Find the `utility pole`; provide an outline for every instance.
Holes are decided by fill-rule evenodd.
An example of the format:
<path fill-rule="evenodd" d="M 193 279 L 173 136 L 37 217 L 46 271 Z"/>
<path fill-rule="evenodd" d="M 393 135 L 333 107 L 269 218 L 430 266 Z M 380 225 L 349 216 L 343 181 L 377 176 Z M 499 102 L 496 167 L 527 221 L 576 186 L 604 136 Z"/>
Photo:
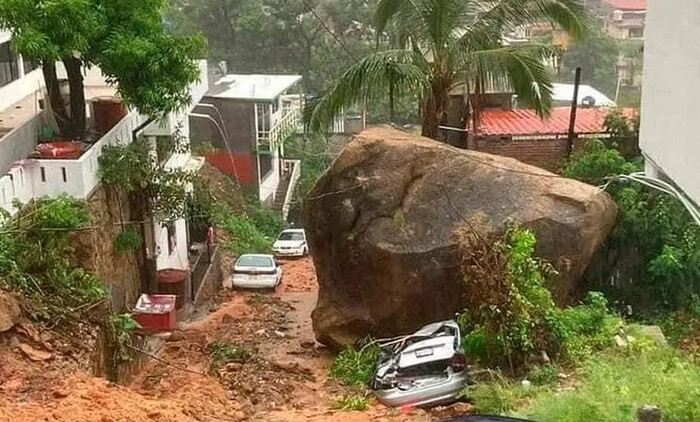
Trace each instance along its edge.
<path fill-rule="evenodd" d="M 579 88 L 581 80 L 581 74 L 582 70 L 580 66 L 576 68 L 575 76 L 574 91 L 571 108 L 571 112 L 569 124 L 567 147 L 567 157 L 570 157 L 572 153 L 574 144 L 575 128 L 576 116 L 578 104 L 578 98 Z"/>

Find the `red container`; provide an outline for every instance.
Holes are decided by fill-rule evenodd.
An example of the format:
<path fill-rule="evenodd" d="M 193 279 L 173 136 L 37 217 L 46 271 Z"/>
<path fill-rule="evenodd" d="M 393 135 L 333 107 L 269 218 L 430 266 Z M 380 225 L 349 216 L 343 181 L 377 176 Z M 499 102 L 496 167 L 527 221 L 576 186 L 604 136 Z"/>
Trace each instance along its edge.
<path fill-rule="evenodd" d="M 133 312 L 135 320 L 140 324 L 142 332 L 151 333 L 173 331 L 176 327 L 177 320 L 176 307 L 176 296 L 172 295 L 151 295 L 143 294 L 139 299 Z"/>
<path fill-rule="evenodd" d="M 157 271 L 157 294 L 177 295 L 176 309 L 180 310 L 183 306 L 187 298 L 187 278 L 189 274 L 187 270 L 167 269 Z"/>
<path fill-rule="evenodd" d="M 99 97 L 92 100 L 94 126 L 96 131 L 100 134 L 104 135 L 120 122 L 128 113 L 128 111 L 120 99 L 113 97 Z"/>
<path fill-rule="evenodd" d="M 81 143 L 74 141 L 54 141 L 52 142 L 42 143 L 37 146 L 37 151 L 39 152 L 40 158 L 47 159 L 78 159 L 81 155 Z"/>

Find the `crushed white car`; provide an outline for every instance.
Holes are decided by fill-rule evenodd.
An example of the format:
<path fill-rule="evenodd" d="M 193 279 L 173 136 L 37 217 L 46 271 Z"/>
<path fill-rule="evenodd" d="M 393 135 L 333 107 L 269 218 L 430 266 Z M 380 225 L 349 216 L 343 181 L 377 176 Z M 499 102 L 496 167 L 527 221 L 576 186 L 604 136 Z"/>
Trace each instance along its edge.
<path fill-rule="evenodd" d="M 283 257 L 301 257 L 306 256 L 309 252 L 306 235 L 304 229 L 285 229 L 279 236 L 273 245 L 273 247 L 276 256 Z"/>
<path fill-rule="evenodd" d="M 281 283 L 283 270 L 276 260 L 273 255 L 253 254 L 244 254 L 235 263 L 232 280 L 234 287 L 242 288 L 261 289 L 274 289 Z"/>
<path fill-rule="evenodd" d="M 458 399 L 467 382 L 466 359 L 461 350 L 461 336 L 458 324 L 452 320 L 428 324 L 411 335 L 390 340 L 379 343 L 382 351 L 374 377 L 370 387 L 379 400 L 386 405 L 394 407 L 428 407 L 451 403 Z"/>

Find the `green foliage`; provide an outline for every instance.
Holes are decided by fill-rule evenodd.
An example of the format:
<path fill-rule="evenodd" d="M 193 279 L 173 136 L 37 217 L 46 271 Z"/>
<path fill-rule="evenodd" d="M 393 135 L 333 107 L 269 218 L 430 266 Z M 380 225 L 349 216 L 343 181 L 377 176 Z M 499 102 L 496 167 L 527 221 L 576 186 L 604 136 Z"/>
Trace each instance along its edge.
<path fill-rule="evenodd" d="M 505 357 L 512 372 L 527 364 L 527 356 L 535 352 L 545 351 L 553 358 L 568 361 L 577 361 L 609 345 L 621 321 L 609 313 L 603 294 L 591 292 L 583 305 L 562 310 L 556 307 L 551 293 L 546 286 L 546 278 L 555 272 L 550 265 L 533 257 L 536 240 L 533 232 L 513 226 L 504 236 L 489 244 L 482 240 L 476 240 L 480 246 L 474 247 L 473 238 L 464 266 L 466 274 L 465 280 L 469 292 L 467 310 L 460 319 L 465 333 L 464 350 L 467 355 L 488 364 L 503 365 Z"/>
<path fill-rule="evenodd" d="M 604 34 L 602 30 L 596 34 L 579 43 L 571 45 L 562 56 L 561 81 L 566 82 L 574 82 L 575 68 L 582 67 L 582 76 L 581 80 L 583 84 L 588 84 L 600 90 L 610 97 L 614 97 L 617 81 L 617 65 L 619 50 L 615 40 Z"/>
<path fill-rule="evenodd" d="M 581 422 L 595 421 L 606 422 L 626 422 L 635 420 L 635 413 L 638 407 L 644 404 L 656 404 L 664 411 L 664 420 L 679 422 L 688 422 L 700 420 L 700 390 L 696 387 L 700 381 L 700 367 L 671 349 L 655 349 L 638 354 L 628 355 L 616 353 L 607 353 L 599 357 L 592 358 L 584 367 L 584 381 L 575 391 L 549 392 L 537 396 L 531 405 L 518 412 L 539 421 L 546 422 L 554 421 Z"/>
<path fill-rule="evenodd" d="M 215 372 L 230 363 L 243 363 L 247 361 L 251 358 L 251 353 L 244 348 L 236 344 L 221 342 L 215 342 L 209 344 L 207 347 L 207 351 L 209 355 L 210 363 L 210 371 Z"/>
<path fill-rule="evenodd" d="M 180 169 L 167 169 L 163 163 L 151 159 L 149 155 L 149 146 L 143 139 L 136 142 L 105 147 L 102 155 L 99 159 L 99 167 L 98 174 L 102 183 L 106 186 L 122 190 L 138 200 L 140 204 L 139 208 L 144 211 L 144 217 L 158 216 L 165 219 L 174 219 L 184 217 L 187 211 L 187 200 L 189 196 L 186 190 L 187 184 L 192 183 L 196 178 L 196 174 Z"/>
<path fill-rule="evenodd" d="M 132 338 L 136 331 L 141 328 L 141 327 L 131 314 L 112 315 L 112 321 L 118 349 L 116 354 L 120 362 L 127 362 L 131 360 L 131 353 L 130 346 L 133 346 Z"/>
<path fill-rule="evenodd" d="M 252 222 L 259 231 L 266 237 L 275 239 L 283 229 L 285 225 L 285 223 L 281 216 L 270 208 L 264 206 L 257 198 L 248 196 L 246 199 L 246 212 Z"/>
<path fill-rule="evenodd" d="M 582 181 L 594 185 L 601 185 L 605 183 L 606 178 L 623 174 L 628 174 L 641 170 L 640 165 L 629 161 L 622 157 L 617 149 L 608 147 L 600 140 L 593 139 L 587 142 L 583 149 L 574 153 L 572 157 L 568 162 L 562 172 L 564 176 Z"/>
<path fill-rule="evenodd" d="M 114 247 L 115 253 L 121 255 L 133 252 L 139 250 L 143 242 L 143 238 L 139 232 L 135 230 L 129 229 L 119 234 L 115 240 Z"/>
<path fill-rule="evenodd" d="M 574 38 L 581 39 L 586 31 L 585 10 L 580 2 L 567 0 L 540 7 L 527 8 L 524 2 L 499 1 L 489 8 L 480 8 L 478 1 L 392 0 L 380 0 L 374 20 L 379 37 L 388 30 L 395 32 L 398 48 L 382 49 L 365 55 L 353 64 L 335 81 L 328 85 L 319 99 L 308 104 L 305 119 L 313 130 L 325 130 L 335 115 L 367 100 L 384 99 L 388 95 L 398 99 L 413 93 L 422 99 L 421 114 L 424 134 L 435 137 L 448 105 L 449 91 L 455 84 L 466 82 L 471 88 L 486 79 L 510 85 L 523 102 L 535 108 L 539 114 L 547 115 L 551 107 L 551 74 L 544 64 L 544 59 L 552 56 L 553 50 L 536 44 L 503 46 L 499 34 L 533 22 L 546 21 L 556 23 Z M 410 38 L 412 49 L 405 48 Z"/>
<path fill-rule="evenodd" d="M 213 206 L 212 217 L 217 226 L 224 229 L 228 232 L 226 246 L 237 255 L 249 253 L 273 253 L 272 246 L 276 238 L 284 227 L 284 221 L 277 213 L 265 207 L 254 198 L 248 197 L 246 201 L 246 211 L 233 211 L 226 204 L 218 203 Z"/>
<path fill-rule="evenodd" d="M 337 401 L 332 405 L 332 410 L 349 411 L 364 411 L 368 409 L 368 402 L 365 397 L 361 397 L 354 395 L 348 395 Z"/>
<path fill-rule="evenodd" d="M 325 138 L 321 136 L 312 136 L 307 138 L 298 137 L 288 140 L 285 146 L 285 152 L 290 159 L 297 159 L 301 161 L 302 165 L 302 172 L 296 188 L 295 195 L 296 201 L 292 208 L 298 213 L 301 203 L 319 179 L 332 164 L 333 158 L 330 139 Z"/>
<path fill-rule="evenodd" d="M 528 378 L 534 385 L 539 386 L 551 385 L 555 384 L 559 382 L 560 369 L 557 365 L 553 365 L 549 365 L 539 366 L 532 369 L 529 374 Z"/>
<path fill-rule="evenodd" d="M 347 348 L 340 353 L 335 360 L 331 368 L 331 378 L 335 379 L 348 386 L 365 386 L 372 380 L 381 351 L 378 345 L 371 343 L 358 350 L 355 348 Z"/>
<path fill-rule="evenodd" d="M 55 199 L 40 199 L 7 223 L 4 228 L 8 232 L 0 234 L 0 284 L 20 292 L 27 298 L 30 304 L 29 314 L 34 320 L 56 323 L 66 320 L 76 321 L 84 317 L 84 312 L 91 306 L 106 299 L 106 293 L 103 283 L 93 274 L 81 268 L 74 267 L 69 259 L 72 251 L 70 239 L 71 233 L 89 223 L 89 212 L 85 205 L 66 196 Z"/>
<path fill-rule="evenodd" d="M 148 0 L 137 2 L 125 0 L 5 0 L 0 5 L 0 27 L 12 31 L 14 49 L 28 59 L 51 62 L 79 56 L 82 64 L 99 66 L 109 82 L 115 84 L 124 101 L 149 116 L 160 117 L 189 103 L 189 85 L 200 78 L 198 65 L 192 60 L 203 56 L 205 43 L 202 37 L 195 36 L 179 38 L 165 33 L 162 23 L 165 0 Z"/>
<path fill-rule="evenodd" d="M 613 184 L 608 190 L 613 196 L 619 207 L 619 221 L 611 237 L 611 241 L 620 250 L 626 249 L 635 251 L 646 265 L 640 278 L 635 280 L 633 292 L 619 290 L 614 286 L 606 286 L 606 293 L 624 304 L 631 304 L 648 316 L 661 312 L 675 311 L 690 306 L 693 298 L 700 293 L 700 229 L 678 199 L 638 184 Z M 591 142 L 582 153 L 575 155 L 564 170 L 565 176 L 600 185 L 610 174 L 624 174 L 640 169 L 637 163 L 627 161 L 613 148 L 607 148 L 599 142 Z"/>

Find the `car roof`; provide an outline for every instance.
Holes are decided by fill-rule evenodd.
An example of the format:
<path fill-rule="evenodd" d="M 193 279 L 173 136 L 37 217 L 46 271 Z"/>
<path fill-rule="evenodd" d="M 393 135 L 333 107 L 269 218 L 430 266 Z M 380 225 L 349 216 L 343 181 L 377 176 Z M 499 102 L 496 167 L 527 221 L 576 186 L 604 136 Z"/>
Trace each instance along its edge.
<path fill-rule="evenodd" d="M 274 259 L 274 256 L 269 254 L 243 254 L 245 255 L 241 255 L 238 259 L 240 259 L 246 257 L 255 257 L 253 258 L 261 257 Z"/>
<path fill-rule="evenodd" d="M 300 229 L 296 228 L 297 229 L 285 229 L 281 232 L 284 233 L 304 233 L 305 231 L 304 229 Z"/>

